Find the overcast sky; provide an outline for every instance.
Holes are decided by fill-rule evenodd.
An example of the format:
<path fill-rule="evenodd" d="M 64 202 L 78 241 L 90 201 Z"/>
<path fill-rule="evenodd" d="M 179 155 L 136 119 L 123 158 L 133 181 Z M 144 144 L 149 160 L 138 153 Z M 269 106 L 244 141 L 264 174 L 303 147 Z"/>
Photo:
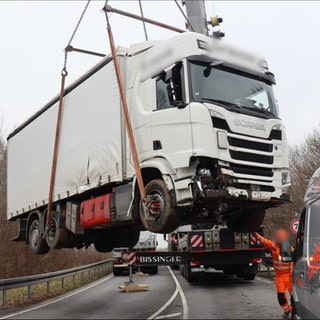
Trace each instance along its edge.
<path fill-rule="evenodd" d="M 320 114 L 318 107 L 320 99 L 319 77 L 320 65 L 320 39 L 318 34 L 320 30 L 320 1 L 207 1 L 207 16 L 216 13 L 224 19 L 221 29 L 226 33 L 226 40 L 248 50 L 265 56 L 272 72 L 276 75 L 277 85 L 275 90 L 279 103 L 281 117 L 285 123 L 290 144 L 301 143 L 308 133 L 319 124 Z M 30 116 L 58 93 L 60 84 L 60 74 L 63 63 L 63 50 L 67 43 L 86 1 L 51 1 L 0 1 L 0 77 L 1 87 L 0 112 L 6 134 Z M 108 41 L 104 14 L 101 10 L 105 1 L 93 1 L 90 6 L 74 40 L 72 46 L 104 53 L 109 52 Z M 113 14 L 111 20 L 116 44 L 125 46 L 145 40 L 141 23 Z M 184 28 L 184 20 L 173 1 L 163 1 L 142 0 L 145 16 Z M 100 58 L 74 53 L 70 53 L 68 63 L 68 83 L 72 82 L 93 65 L 98 62 Z M 133 12 L 139 13 L 138 1 L 110 0 L 112 6 Z M 163 39 L 175 33 L 147 25 L 149 39 Z"/>

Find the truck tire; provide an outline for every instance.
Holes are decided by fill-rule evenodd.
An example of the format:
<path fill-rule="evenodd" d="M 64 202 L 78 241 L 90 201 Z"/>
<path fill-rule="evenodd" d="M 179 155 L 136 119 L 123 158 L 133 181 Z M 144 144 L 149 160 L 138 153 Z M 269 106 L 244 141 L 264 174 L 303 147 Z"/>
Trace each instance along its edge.
<path fill-rule="evenodd" d="M 70 231 L 64 228 L 59 228 L 56 218 L 51 218 L 49 224 L 49 229 L 46 235 L 46 241 L 48 245 L 50 248 L 59 249 L 63 248 L 68 246 L 69 239 L 71 238 L 70 235 Z"/>
<path fill-rule="evenodd" d="M 254 273 L 250 273 L 252 274 L 247 274 L 243 276 L 244 281 L 245 280 L 252 281 L 255 279 L 256 274 Z"/>
<path fill-rule="evenodd" d="M 29 228 L 28 237 L 29 241 L 29 245 L 32 251 L 37 254 L 44 254 L 48 252 L 49 252 L 50 248 L 47 243 L 45 239 L 42 238 L 42 234 L 40 232 L 40 224 L 39 220 L 35 219 L 36 220 L 33 220 Z"/>
<path fill-rule="evenodd" d="M 144 210 L 144 206 L 140 201 L 140 218 L 143 225 L 146 229 L 152 232 L 157 233 L 169 233 L 175 230 L 179 226 L 180 222 L 178 210 L 173 207 L 172 200 L 168 189 L 164 181 L 160 179 L 156 179 L 151 181 L 146 185 L 145 189 L 147 197 L 151 199 L 147 205 L 146 210 Z"/>
<path fill-rule="evenodd" d="M 126 247 L 131 248 L 135 246 L 139 240 L 140 232 L 139 230 L 122 230 L 124 231 L 114 232 L 114 233 L 112 237 L 114 238 L 114 246 L 117 247 Z"/>
<path fill-rule="evenodd" d="M 121 269 L 122 268 L 114 268 L 113 266 L 113 275 L 116 276 L 121 276 L 123 273 Z"/>
<path fill-rule="evenodd" d="M 251 210 L 246 210 L 242 213 L 236 219 L 229 221 L 227 221 L 227 225 L 232 231 L 239 232 L 252 232 L 257 230 L 261 225 L 264 219 L 265 215 L 265 210 L 263 209 L 249 209 Z"/>
<path fill-rule="evenodd" d="M 156 266 L 151 268 L 149 273 L 152 275 L 158 274 L 158 267 Z"/>
<path fill-rule="evenodd" d="M 191 283 L 195 282 L 195 277 L 192 273 L 191 271 L 191 267 L 188 265 L 184 265 L 184 275 L 185 279 L 189 282 L 187 283 Z"/>
<path fill-rule="evenodd" d="M 106 241 L 96 241 L 94 242 L 94 246 L 97 251 L 101 253 L 111 252 L 114 248 L 114 244 L 109 239 Z"/>

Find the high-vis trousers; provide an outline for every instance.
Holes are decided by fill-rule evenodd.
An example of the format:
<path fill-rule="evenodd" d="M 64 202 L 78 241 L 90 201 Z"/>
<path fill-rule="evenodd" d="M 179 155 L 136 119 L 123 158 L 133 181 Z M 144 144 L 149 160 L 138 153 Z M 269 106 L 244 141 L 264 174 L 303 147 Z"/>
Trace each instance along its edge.
<path fill-rule="evenodd" d="M 287 290 L 291 295 L 292 288 L 291 275 L 291 273 L 287 273 L 289 274 L 276 275 L 276 283 L 277 295 L 278 301 L 280 305 L 285 312 L 289 312 L 291 311 L 291 307 L 287 299 L 286 294 Z"/>

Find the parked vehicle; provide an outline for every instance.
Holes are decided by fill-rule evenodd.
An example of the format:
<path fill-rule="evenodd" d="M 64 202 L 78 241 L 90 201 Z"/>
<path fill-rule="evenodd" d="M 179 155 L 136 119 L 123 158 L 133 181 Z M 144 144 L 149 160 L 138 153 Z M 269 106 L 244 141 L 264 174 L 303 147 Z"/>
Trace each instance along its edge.
<path fill-rule="evenodd" d="M 156 234 L 145 231 L 141 231 L 138 243 L 132 248 L 115 248 L 113 252 L 113 272 L 114 276 L 118 276 L 129 272 L 128 258 L 129 252 L 139 251 L 150 252 L 155 252 L 157 247 L 157 240 Z M 139 269 L 142 273 L 157 274 L 158 272 L 158 266 L 145 266 L 138 268 L 135 264 L 132 268 L 133 268 L 133 273 Z"/>
<path fill-rule="evenodd" d="M 8 221 L 20 220 L 20 232 L 16 239 L 26 241 L 35 253 L 46 253 L 51 248 L 81 248 L 93 243 L 98 251 L 107 252 L 116 247 L 133 247 L 138 239 L 140 230 L 162 233 L 169 233 L 184 224 L 209 222 L 215 224 L 225 221 L 230 230 L 242 232 L 254 231 L 261 225 L 267 208 L 279 205 L 288 200 L 287 191 L 290 183 L 289 179 L 286 135 L 273 91 L 275 80 L 264 58 L 242 51 L 208 35 L 194 32 L 187 32 L 162 41 L 149 41 L 124 48 L 119 46 L 117 51 L 134 133 L 146 195 L 146 204 L 142 203 L 136 183 L 136 177 L 128 142 L 112 58 L 108 56 L 65 90 L 64 103 L 52 205 L 47 223 L 49 185 L 59 97 L 52 100 L 28 120 L 13 131 L 8 138 Z M 191 1 L 193 5 L 201 5 L 201 1 Z"/>
<path fill-rule="evenodd" d="M 296 240 L 296 248 L 294 256 L 295 263 L 293 269 L 293 285 L 292 296 L 293 310 L 292 314 L 293 318 L 312 319 L 320 319 L 320 310 L 319 306 L 320 302 L 320 221 L 320 168 L 313 175 L 309 183 L 304 200 L 304 207 L 300 216 L 299 227 Z"/>
<path fill-rule="evenodd" d="M 234 232 L 225 227 L 219 226 L 215 226 L 208 224 L 195 224 L 180 227 L 169 236 L 169 240 L 174 234 L 177 240 L 178 251 L 187 252 L 189 256 L 188 263 L 179 264 L 180 272 L 189 282 L 193 282 L 196 276 L 204 273 L 212 268 L 216 270 L 223 270 L 224 273 L 237 276 L 246 280 L 254 280 L 257 272 L 257 265 L 262 262 L 265 250 L 252 233 L 244 232 Z"/>

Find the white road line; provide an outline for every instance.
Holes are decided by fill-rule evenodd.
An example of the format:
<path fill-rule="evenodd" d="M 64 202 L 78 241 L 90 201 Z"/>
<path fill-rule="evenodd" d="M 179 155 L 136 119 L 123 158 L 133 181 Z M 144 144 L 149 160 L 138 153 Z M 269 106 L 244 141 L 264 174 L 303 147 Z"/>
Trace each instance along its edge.
<path fill-rule="evenodd" d="M 156 319 L 158 315 L 162 313 L 174 300 L 178 294 L 179 292 L 179 290 L 177 286 L 174 292 L 167 302 L 159 309 L 153 314 L 146 319 L 149 320 Z"/>
<path fill-rule="evenodd" d="M 265 283 L 269 284 L 274 285 L 274 281 L 260 277 L 256 277 L 256 279 Z"/>
<path fill-rule="evenodd" d="M 175 317 L 181 315 L 181 312 L 177 313 L 176 313 L 164 315 L 156 317 L 155 320 L 164 319 Z"/>
<path fill-rule="evenodd" d="M 178 288 L 182 303 L 183 309 L 183 319 L 188 319 L 189 315 L 189 311 L 187 301 L 185 295 L 179 282 L 169 266 L 167 266 L 176 284 L 177 288 Z"/>
<path fill-rule="evenodd" d="M 36 310 L 41 308 L 55 303 L 66 299 L 75 295 L 83 292 L 100 284 L 112 278 L 113 276 L 114 275 L 110 275 L 110 276 L 94 283 L 83 288 L 72 292 L 54 300 L 49 301 L 45 303 L 38 305 L 34 307 L 29 308 L 25 310 L 7 315 L 3 317 L 0 317 L 0 319 L 6 319 Z"/>
<path fill-rule="evenodd" d="M 187 301 L 181 286 L 176 277 L 169 266 L 167 266 L 168 269 L 176 285 L 176 289 L 172 295 L 162 307 L 158 309 L 155 313 L 148 317 L 147 320 L 149 320 L 162 319 L 176 316 L 181 314 L 182 313 L 167 315 L 159 316 L 174 300 L 178 294 L 179 293 L 181 298 L 183 311 L 183 319 L 188 319 L 189 313 L 189 311 Z"/>

